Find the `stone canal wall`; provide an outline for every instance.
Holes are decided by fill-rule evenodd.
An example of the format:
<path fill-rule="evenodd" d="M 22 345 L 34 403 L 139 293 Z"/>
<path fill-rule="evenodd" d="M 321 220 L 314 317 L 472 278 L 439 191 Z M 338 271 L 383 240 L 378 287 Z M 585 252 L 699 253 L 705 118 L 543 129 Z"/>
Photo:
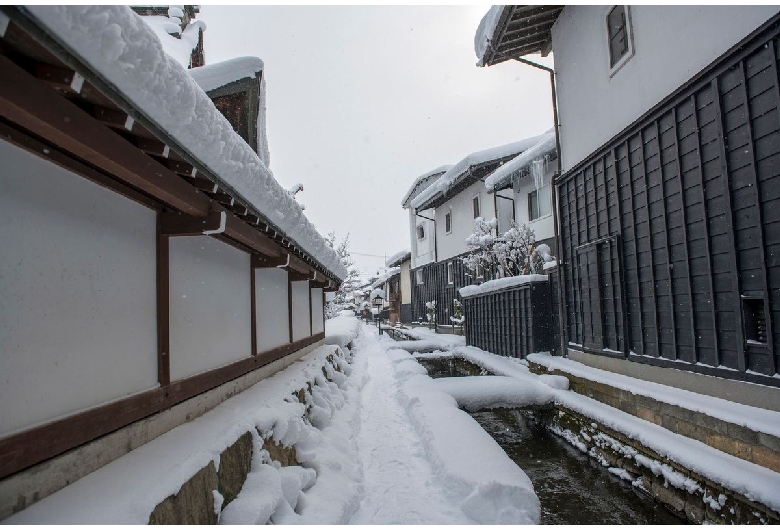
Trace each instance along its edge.
<path fill-rule="evenodd" d="M 557 405 L 552 410 L 537 412 L 548 428 L 582 451 L 601 462 L 612 473 L 626 480 L 672 510 L 694 523 L 739 524 L 780 524 L 780 514 L 741 495 L 709 480 L 652 451 L 638 442 L 587 417 Z"/>

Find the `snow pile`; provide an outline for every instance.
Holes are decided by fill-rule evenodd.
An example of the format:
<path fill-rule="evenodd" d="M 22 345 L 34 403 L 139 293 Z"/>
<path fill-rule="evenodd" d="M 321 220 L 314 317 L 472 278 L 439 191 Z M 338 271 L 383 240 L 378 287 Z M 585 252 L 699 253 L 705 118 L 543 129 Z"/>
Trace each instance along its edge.
<path fill-rule="evenodd" d="M 197 47 L 200 31 L 206 31 L 206 24 L 200 20 L 191 21 L 182 32 L 181 25 L 181 18 L 185 15 L 179 7 L 170 6 L 168 16 L 146 16 L 140 17 L 156 34 L 166 54 L 175 60 L 185 68 L 189 66 L 193 50 Z M 179 38 L 173 36 L 179 34 Z"/>
<path fill-rule="evenodd" d="M 403 250 L 398 252 L 394 254 L 389 258 L 387 259 L 386 264 L 387 267 L 392 267 L 399 266 L 403 262 L 411 258 L 411 251 L 407 249 L 408 250 Z"/>
<path fill-rule="evenodd" d="M 408 352 L 421 352 L 444 351 L 452 347 L 452 345 L 445 342 L 432 339 L 424 339 L 420 340 L 398 341 L 393 345 L 397 348 L 402 349 Z"/>
<path fill-rule="evenodd" d="M 478 59 L 477 66 L 484 66 L 484 62 L 485 54 L 491 46 L 491 40 L 495 34 L 496 28 L 503 12 L 505 6 L 501 5 L 493 5 L 482 18 L 475 34 L 474 45 L 475 52 Z"/>
<path fill-rule="evenodd" d="M 436 349 L 441 350 L 446 350 L 451 349 L 457 346 L 465 346 L 465 337 L 451 334 L 437 334 L 435 331 L 425 327 L 416 327 L 418 328 L 405 329 L 404 333 L 408 336 L 418 340 L 430 341 L 431 343 L 436 345 Z"/>
<path fill-rule="evenodd" d="M 624 390 L 636 395 L 642 395 L 658 401 L 700 413 L 756 431 L 780 437 L 780 412 L 758 408 L 669 386 L 642 380 L 587 366 L 573 360 L 545 355 L 532 354 L 528 356 L 528 360 L 546 367 L 551 371 L 558 371 Z M 717 383 L 717 378 L 713 378 L 713 384 Z"/>
<path fill-rule="evenodd" d="M 440 389 L 440 385 L 429 377 L 412 368 L 410 363 L 417 364 L 407 352 L 392 350 L 387 353 L 395 355 L 395 374 L 398 380 L 398 396 L 421 440 L 427 457 L 431 461 L 437 479 L 447 485 L 450 496 L 468 517 L 481 524 L 537 524 L 540 519 L 540 505 L 530 481 L 526 475 L 482 427 L 464 411 L 460 410 L 455 399 Z"/>
<path fill-rule="evenodd" d="M 199 67 L 188 70 L 189 75 L 193 78 L 204 91 L 208 92 L 227 85 L 233 82 L 248 78 L 256 79 L 264 69 L 264 63 L 260 58 L 249 56 L 238 57 L 220 62 Z"/>
<path fill-rule="evenodd" d="M 552 402 L 555 395 L 551 388 L 541 383 L 534 381 L 521 381 L 514 378 L 503 376 L 472 376 L 468 377 L 455 377 L 434 379 L 438 389 L 452 396 L 461 408 L 471 412 L 497 408 L 519 408 L 531 405 L 543 405 Z"/>
<path fill-rule="evenodd" d="M 346 348 L 357 336 L 359 331 L 359 323 L 353 314 L 342 314 L 333 318 L 326 320 L 325 325 L 325 344 L 332 345 L 336 345 L 342 348 Z M 352 313 L 346 311 L 344 313 Z"/>
<path fill-rule="evenodd" d="M 402 199 L 402 206 L 406 208 L 410 199 L 414 197 L 416 192 L 425 190 L 430 184 L 434 182 L 434 177 L 441 175 L 453 167 L 452 165 L 443 165 L 416 178 L 412 185 Z"/>
<path fill-rule="evenodd" d="M 491 148 L 470 154 L 449 169 L 431 185 L 414 198 L 411 203 L 412 208 L 417 210 L 436 196 L 440 194 L 445 194 L 466 175 L 471 167 L 511 156 L 515 156 L 535 145 L 541 140 L 541 135 L 516 142 Z"/>
<path fill-rule="evenodd" d="M 377 298 L 379 298 L 383 300 L 386 300 L 386 295 L 384 290 L 379 288 L 374 288 L 371 292 L 369 296 L 369 300 L 373 303 L 373 301 Z"/>
<path fill-rule="evenodd" d="M 353 403 L 348 405 L 347 396 L 355 391 L 349 382 L 350 366 L 344 352 L 333 346 L 323 346 L 311 352 L 286 369 L 234 396 L 198 418 L 177 427 L 9 518 L 3 522 L 13 524 L 146 524 L 154 507 L 169 496 L 178 493 L 180 486 L 211 462 L 219 469 L 221 453 L 247 431 L 252 433 L 255 447 L 251 471 L 240 494 L 221 515 L 221 522 L 239 524 L 289 521 L 294 507 L 308 517 L 306 508 L 319 509 L 315 502 L 304 503 L 304 496 L 327 500 L 325 492 L 337 485 L 342 506 L 354 501 L 360 490 L 353 483 L 360 476 L 353 461 L 357 450 L 348 438 L 356 409 Z M 264 439 L 296 450 L 296 457 L 303 467 L 280 468 L 278 463 L 271 462 L 262 446 Z M 318 514 L 312 513 L 309 520 L 319 516 L 321 522 L 345 522 L 327 510 Z M 293 393 L 304 391 L 304 402 L 299 402 Z M 309 422 L 303 416 L 308 409 Z"/>
<path fill-rule="evenodd" d="M 326 242 L 251 147 L 245 143 L 181 64 L 168 57 L 154 31 L 126 6 L 54 6 L 38 5 L 24 8 L 41 26 L 67 49 L 86 62 L 94 72 L 112 86 L 148 119 L 155 124 L 220 180 L 220 184 L 244 199 L 278 231 L 340 279 L 345 278 L 347 273 L 337 254 Z"/>
<path fill-rule="evenodd" d="M 541 136 L 536 144 L 526 150 L 494 171 L 491 175 L 486 178 L 485 183 L 486 188 L 490 192 L 512 186 L 512 180 L 516 176 L 524 169 L 529 167 L 532 163 L 546 158 L 550 158 L 556 151 L 555 131 L 550 130 Z"/>
<path fill-rule="evenodd" d="M 531 275 L 522 275 L 496 279 L 488 281 L 480 285 L 470 285 L 459 289 L 459 292 L 462 297 L 471 297 L 512 288 L 534 282 L 544 282 L 548 281 L 548 275 L 533 274 Z"/>

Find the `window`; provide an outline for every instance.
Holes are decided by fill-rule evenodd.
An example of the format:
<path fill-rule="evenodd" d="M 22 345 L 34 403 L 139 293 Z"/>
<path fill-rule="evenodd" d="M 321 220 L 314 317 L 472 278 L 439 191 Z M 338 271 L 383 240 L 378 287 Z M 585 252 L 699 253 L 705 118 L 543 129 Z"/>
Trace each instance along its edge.
<path fill-rule="evenodd" d="M 449 234 L 452 230 L 452 213 L 448 211 L 445 215 L 445 233 Z"/>
<path fill-rule="evenodd" d="M 454 263 L 450 262 L 447 265 L 447 280 L 448 284 L 453 284 L 454 282 L 454 271 L 453 264 Z"/>
<path fill-rule="evenodd" d="M 608 44 L 611 74 L 617 71 L 633 54 L 633 47 L 631 33 L 629 9 L 628 6 L 614 6 L 608 11 L 606 19 Z"/>
<path fill-rule="evenodd" d="M 417 269 L 415 272 L 416 282 L 418 285 L 422 285 L 424 283 L 423 278 L 423 273 L 422 269 Z"/>
<path fill-rule="evenodd" d="M 479 217 L 480 217 L 480 209 L 479 196 L 475 196 L 472 201 L 473 205 L 473 218 L 475 219 Z"/>
<path fill-rule="evenodd" d="M 416 229 L 417 237 L 418 240 L 421 240 L 425 238 L 425 230 L 423 225 L 417 225 Z"/>
<path fill-rule="evenodd" d="M 528 214 L 529 222 L 545 216 L 550 215 L 551 211 L 550 192 L 550 185 L 546 185 L 536 190 L 531 191 L 528 195 Z"/>
<path fill-rule="evenodd" d="M 483 278 L 484 276 L 483 270 L 481 266 L 480 265 L 476 265 L 475 272 L 477 278 Z"/>
<path fill-rule="evenodd" d="M 767 344 L 768 333 L 764 300 L 755 298 L 742 298 L 745 335 L 745 340 L 750 344 Z"/>

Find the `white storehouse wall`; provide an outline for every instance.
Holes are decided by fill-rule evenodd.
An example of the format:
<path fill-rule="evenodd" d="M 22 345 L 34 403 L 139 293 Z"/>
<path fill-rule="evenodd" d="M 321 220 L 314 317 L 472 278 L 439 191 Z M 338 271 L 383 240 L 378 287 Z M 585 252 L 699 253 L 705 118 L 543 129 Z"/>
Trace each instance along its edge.
<path fill-rule="evenodd" d="M 582 6 L 566 6 L 552 29 L 559 111 L 561 118 L 562 169 L 567 171 L 692 77 L 780 10 L 777 5 L 749 6 L 664 6 L 634 5 L 629 7 L 634 55 L 611 76 L 607 40 L 606 16 L 611 6 Z"/>
<path fill-rule="evenodd" d="M 309 283 L 306 279 L 302 281 L 295 281 L 291 282 L 292 293 L 293 325 L 293 341 L 297 341 L 311 336 L 311 324 Z"/>
<path fill-rule="evenodd" d="M 516 182 L 514 188 L 516 221 L 519 225 L 526 223 L 534 232 L 537 241 L 554 237 L 554 220 L 552 214 L 552 208 L 550 208 L 550 213 L 533 221 L 529 221 L 528 194 L 536 190 L 533 178 L 529 175 Z M 552 178 L 557 168 L 556 162 L 549 163 L 544 176 L 543 181 L 545 187 L 541 188 L 540 193 L 546 193 L 552 202 L 552 188 L 551 184 Z"/>
<path fill-rule="evenodd" d="M 181 379 L 249 357 L 251 353 L 251 263 L 249 254 L 208 236 L 170 237 L 170 368 L 172 381 Z"/>
<path fill-rule="evenodd" d="M 289 323 L 288 272 L 282 269 L 270 267 L 255 269 L 256 309 L 256 327 L 258 352 L 267 351 L 290 342 Z"/>
<path fill-rule="evenodd" d="M 322 304 L 323 294 L 323 288 L 311 288 L 311 335 L 315 335 L 324 332 L 324 308 Z"/>
<path fill-rule="evenodd" d="M 413 269 L 427 264 L 433 262 L 435 257 L 435 242 L 434 223 L 426 218 L 434 219 L 435 211 L 431 209 L 420 212 L 425 218 L 415 215 L 412 208 L 409 208 L 409 224 L 411 247 L 411 260 Z M 417 236 L 417 225 L 423 225 L 425 236 L 421 241 Z"/>
<path fill-rule="evenodd" d="M 492 219 L 496 215 L 493 196 L 487 192 L 484 182 L 477 181 L 436 209 L 435 217 L 436 221 L 436 235 L 438 243 L 437 252 L 437 261 L 441 262 L 468 251 L 465 239 L 474 232 L 474 221 L 472 205 L 472 201 L 475 196 L 479 196 L 480 204 L 480 216 L 487 220 Z M 452 212 L 452 231 L 446 234 L 445 214 Z"/>
<path fill-rule="evenodd" d="M 151 210 L 8 143 L 0 139 L 0 187 L 0 218 L 4 227 L 0 234 L 0 405 L 0 437 L 72 413 L 157 386 L 156 255 L 156 212 Z"/>

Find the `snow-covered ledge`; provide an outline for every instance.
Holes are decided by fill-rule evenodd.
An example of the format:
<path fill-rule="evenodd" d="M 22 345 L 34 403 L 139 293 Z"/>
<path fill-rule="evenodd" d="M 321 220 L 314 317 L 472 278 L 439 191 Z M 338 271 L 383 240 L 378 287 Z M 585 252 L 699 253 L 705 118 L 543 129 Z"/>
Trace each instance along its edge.
<path fill-rule="evenodd" d="M 531 275 L 524 275 L 502 278 L 491 280 L 480 285 L 470 285 L 459 289 L 460 295 L 465 298 L 486 294 L 511 288 L 526 284 L 538 282 L 548 282 L 548 275 L 533 274 Z"/>

